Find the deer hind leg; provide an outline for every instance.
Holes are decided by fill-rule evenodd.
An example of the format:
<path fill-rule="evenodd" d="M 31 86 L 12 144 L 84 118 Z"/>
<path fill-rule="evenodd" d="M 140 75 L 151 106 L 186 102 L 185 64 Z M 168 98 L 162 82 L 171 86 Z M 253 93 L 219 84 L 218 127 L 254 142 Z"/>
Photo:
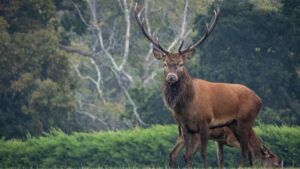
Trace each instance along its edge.
<path fill-rule="evenodd" d="M 176 159 L 181 149 L 183 148 L 185 144 L 183 135 L 180 134 L 175 145 L 172 149 L 169 155 L 169 168 L 173 168 L 175 164 Z"/>
<path fill-rule="evenodd" d="M 252 162 L 253 157 L 252 157 L 252 153 L 248 153 L 250 152 L 249 147 L 249 141 L 250 137 L 251 125 L 246 122 L 242 121 L 238 121 L 237 124 L 236 128 L 233 131 L 237 138 L 240 144 L 241 151 L 241 155 L 239 165 L 241 167 L 243 166 L 248 156 L 248 158 L 250 166 L 253 166 L 253 160 Z M 251 157 L 249 157 L 250 155 Z"/>
<path fill-rule="evenodd" d="M 218 168 L 223 168 L 224 164 L 224 154 L 223 150 L 224 144 L 220 142 L 215 142 L 217 147 L 217 154 Z"/>
<path fill-rule="evenodd" d="M 253 160 L 254 156 L 254 151 L 252 147 L 252 145 L 251 147 L 249 142 L 248 144 L 248 157 L 249 165 L 252 166 L 253 166 L 253 164 L 254 158 Z"/>
<path fill-rule="evenodd" d="M 202 123 L 199 125 L 200 131 L 200 137 L 201 143 L 200 150 L 204 168 L 207 168 L 208 167 L 207 156 L 207 149 L 209 133 L 209 127 L 207 123 Z"/>

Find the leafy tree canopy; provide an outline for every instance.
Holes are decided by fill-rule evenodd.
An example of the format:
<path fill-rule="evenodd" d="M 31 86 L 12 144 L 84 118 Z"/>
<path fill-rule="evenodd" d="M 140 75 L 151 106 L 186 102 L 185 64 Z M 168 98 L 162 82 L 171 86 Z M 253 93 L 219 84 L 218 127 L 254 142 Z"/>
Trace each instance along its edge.
<path fill-rule="evenodd" d="M 75 87 L 74 78 L 70 70 L 68 59 L 66 54 L 58 49 L 58 44 L 68 31 L 73 31 L 79 34 L 84 33 L 85 28 L 81 25 L 80 29 L 74 24 L 67 24 L 73 27 L 66 27 L 65 22 L 73 23 L 74 19 L 78 14 L 74 9 L 72 10 L 68 1 L 61 1 L 47 0 L 43 1 L 33 0 L 28 1 L 10 0 L 8 1 L 1 1 L 0 6 L 0 68 L 2 71 L 0 73 L 0 135 L 8 138 L 24 136 L 28 132 L 36 135 L 49 130 L 52 127 L 59 127 L 65 131 L 69 131 L 79 129 L 73 113 L 75 111 L 73 91 Z M 78 1 L 84 6 L 84 1 Z"/>

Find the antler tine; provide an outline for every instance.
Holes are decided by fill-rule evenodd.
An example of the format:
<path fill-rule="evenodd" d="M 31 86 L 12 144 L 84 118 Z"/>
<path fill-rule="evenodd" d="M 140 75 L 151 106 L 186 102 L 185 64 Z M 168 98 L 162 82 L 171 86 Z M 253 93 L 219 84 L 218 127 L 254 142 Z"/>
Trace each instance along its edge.
<path fill-rule="evenodd" d="M 220 14 L 220 9 L 218 5 L 216 10 L 214 10 L 214 18 L 210 27 L 209 26 L 206 22 L 205 28 L 205 32 L 203 36 L 194 44 L 189 47 L 183 51 L 180 50 L 179 52 L 182 53 L 184 53 L 192 50 L 204 42 L 208 36 L 213 30 L 215 26 L 217 21 L 218 21 Z"/>
<path fill-rule="evenodd" d="M 143 8 L 138 12 L 137 6 L 138 6 L 136 2 L 135 7 L 135 17 L 137 21 L 139 27 L 142 31 L 145 36 L 154 46 L 156 48 L 163 52 L 163 53 L 168 54 L 169 52 L 162 47 L 160 46 L 159 42 L 153 39 L 145 29 L 144 24 L 144 20 L 143 18 L 141 22 L 140 17 L 140 16 L 142 12 Z"/>
<path fill-rule="evenodd" d="M 181 50 L 184 44 L 184 40 L 182 40 L 178 50 L 179 53 L 181 53 Z"/>
<path fill-rule="evenodd" d="M 181 50 L 184 45 L 184 40 L 182 40 L 180 45 L 178 51 L 180 54 L 184 53 L 186 51 L 181 51 Z M 188 44 L 190 45 L 186 48 L 189 49 L 190 48 L 192 44 Z"/>

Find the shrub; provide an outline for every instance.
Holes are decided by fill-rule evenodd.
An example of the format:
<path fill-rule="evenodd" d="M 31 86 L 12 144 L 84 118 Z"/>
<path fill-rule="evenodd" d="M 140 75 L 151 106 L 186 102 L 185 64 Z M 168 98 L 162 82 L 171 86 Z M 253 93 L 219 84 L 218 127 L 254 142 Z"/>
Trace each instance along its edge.
<path fill-rule="evenodd" d="M 18 168 L 41 167 L 57 167 L 61 168 L 70 167 L 78 168 L 83 167 L 100 167 L 111 166 L 116 167 L 167 166 L 169 151 L 175 143 L 177 135 L 177 126 L 165 126 L 157 125 L 146 129 L 137 128 L 125 131 L 109 132 L 83 133 L 75 133 L 68 135 L 59 130 L 52 130 L 52 132 L 42 137 L 35 137 L 24 140 L 7 140 L 9 141 L 0 140 L 0 168 L 16 167 Z M 283 159 L 286 166 L 300 166 L 300 156 L 297 155 L 300 153 L 300 127 L 290 127 L 282 126 L 282 127 L 267 125 L 261 125 L 255 128 L 257 133 L 267 145 Z M 225 148 L 225 161 L 227 166 L 237 164 L 239 155 L 239 150 L 232 148 Z M 216 166 L 215 145 L 210 141 L 208 149 L 208 155 L 211 166 Z M 194 159 L 194 166 L 201 166 L 199 152 Z M 183 166 L 182 156 L 178 157 L 178 166 Z"/>

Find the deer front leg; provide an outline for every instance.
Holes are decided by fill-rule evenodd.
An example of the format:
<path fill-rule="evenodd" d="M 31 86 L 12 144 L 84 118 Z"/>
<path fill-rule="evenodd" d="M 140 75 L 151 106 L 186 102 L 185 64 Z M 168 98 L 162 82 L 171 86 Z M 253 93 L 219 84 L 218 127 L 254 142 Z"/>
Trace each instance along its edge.
<path fill-rule="evenodd" d="M 193 142 L 194 138 L 193 138 L 195 134 L 190 133 L 186 131 L 184 133 L 183 131 L 184 140 L 186 148 L 186 151 L 184 155 L 185 164 L 185 168 L 190 168 L 192 165 L 192 159 L 191 161 L 193 154 L 193 144 L 194 146 Z"/>
<path fill-rule="evenodd" d="M 207 123 L 200 123 L 199 127 L 200 129 L 200 136 L 201 144 L 200 149 L 201 155 L 203 162 L 203 167 L 206 168 L 207 168 L 208 164 L 207 159 L 207 149 L 209 133 L 209 127 Z"/>
<path fill-rule="evenodd" d="M 215 142 L 217 147 L 217 156 L 218 166 L 219 168 L 223 168 L 224 164 L 224 154 L 223 150 L 224 144 L 220 142 Z"/>
<path fill-rule="evenodd" d="M 182 134 L 180 134 L 175 145 L 172 149 L 169 155 L 169 168 L 174 168 L 175 162 L 178 155 L 183 147 L 184 147 L 185 143 L 184 138 Z M 192 155 L 194 155 L 200 145 L 200 136 L 201 135 L 197 134 L 195 135 L 191 138 L 192 150 Z"/>
<path fill-rule="evenodd" d="M 172 149 L 169 155 L 169 168 L 173 168 L 175 163 L 175 161 L 180 151 L 183 147 L 185 145 L 184 138 L 182 134 L 179 134 L 177 141 L 175 145 Z"/>
<path fill-rule="evenodd" d="M 253 164 L 253 159 L 254 155 L 252 147 L 248 144 L 248 158 L 249 164 L 252 168 Z"/>

